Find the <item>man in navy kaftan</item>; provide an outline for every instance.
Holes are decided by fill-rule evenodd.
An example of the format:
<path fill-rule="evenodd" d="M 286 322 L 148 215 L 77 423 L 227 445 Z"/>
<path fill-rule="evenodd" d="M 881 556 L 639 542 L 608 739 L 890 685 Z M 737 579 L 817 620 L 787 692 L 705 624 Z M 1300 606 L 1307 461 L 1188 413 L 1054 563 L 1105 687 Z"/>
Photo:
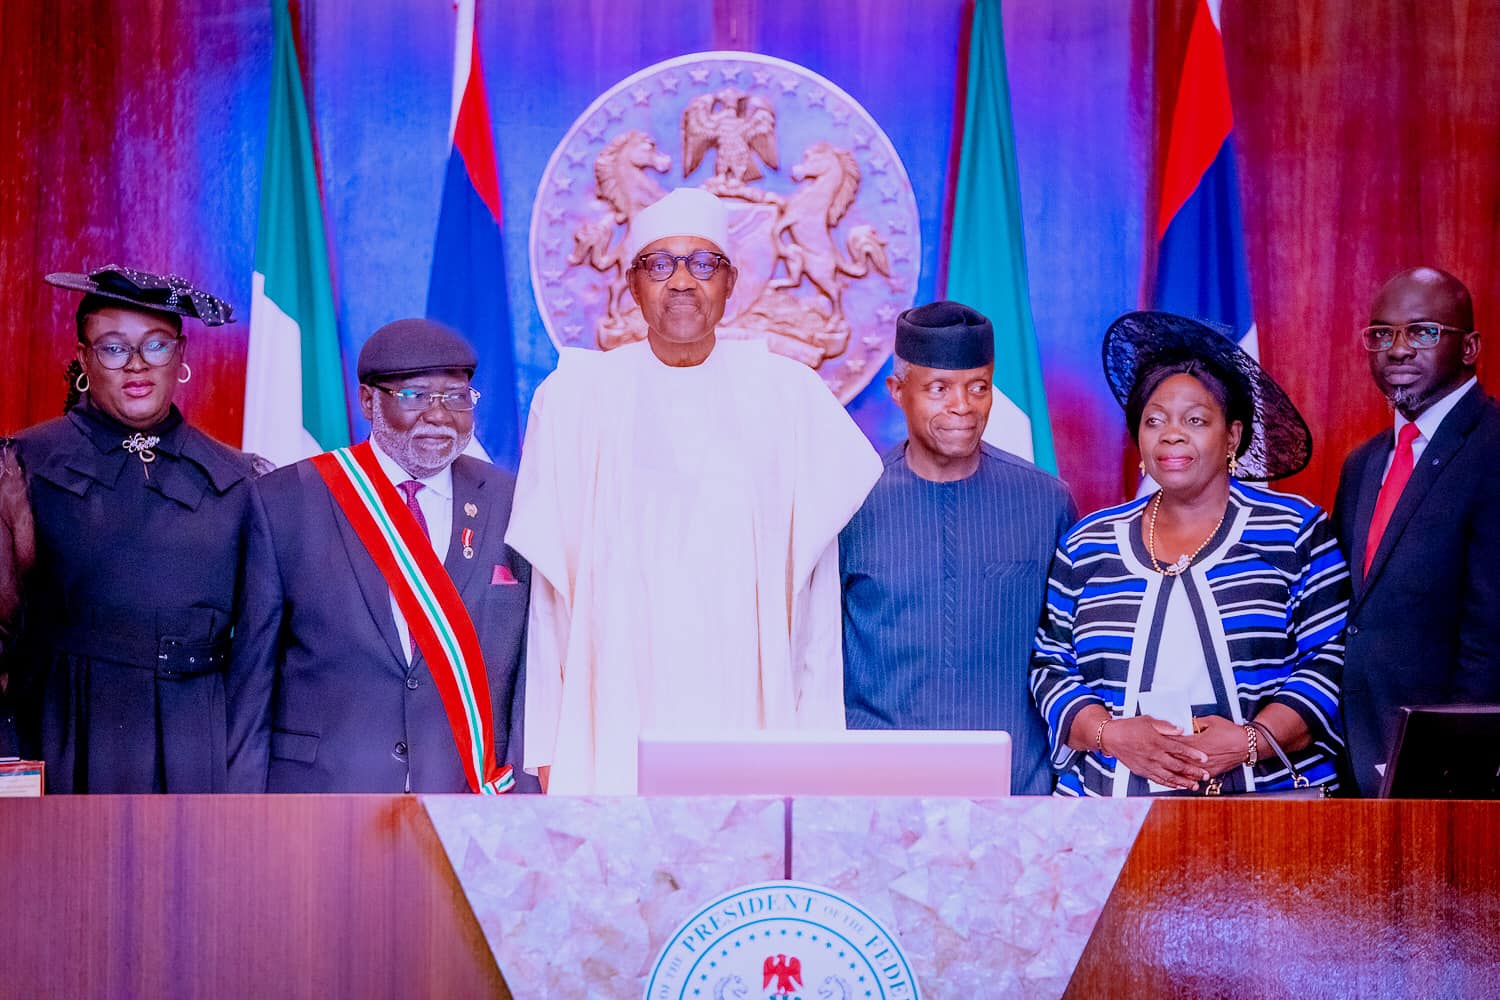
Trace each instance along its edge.
<path fill-rule="evenodd" d="M 849 729 L 1005 730 L 1012 738 L 1012 791 L 1017 794 L 1049 794 L 1053 783 L 1044 724 L 1032 702 L 1027 683 L 1031 645 L 1044 604 L 1049 568 L 1058 539 L 1077 518 L 1069 493 L 1058 478 L 980 441 L 992 405 L 993 333 L 988 319 L 957 303 L 940 302 L 906 311 L 898 321 L 895 370 L 886 385 L 906 416 L 909 438 L 885 454 L 883 476 L 839 538 L 843 607 L 846 718 Z"/>

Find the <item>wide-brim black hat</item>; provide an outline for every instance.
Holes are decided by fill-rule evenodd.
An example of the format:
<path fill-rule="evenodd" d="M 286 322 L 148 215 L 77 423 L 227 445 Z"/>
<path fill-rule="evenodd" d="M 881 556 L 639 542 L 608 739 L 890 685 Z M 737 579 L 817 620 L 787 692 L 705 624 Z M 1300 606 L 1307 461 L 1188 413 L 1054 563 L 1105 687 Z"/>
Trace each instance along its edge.
<path fill-rule="evenodd" d="M 232 307 L 222 299 L 198 288 L 180 276 L 172 274 L 160 275 L 117 265 L 110 265 L 85 273 L 59 272 L 46 275 L 44 280 L 54 286 L 117 300 L 161 312 L 166 312 L 197 319 L 207 326 L 217 326 L 233 322 Z"/>
<path fill-rule="evenodd" d="M 1118 402 L 1124 407 L 1137 380 L 1153 368 L 1188 360 L 1198 360 L 1236 380 L 1251 406 L 1250 442 L 1239 458 L 1239 479 L 1274 480 L 1290 476 L 1306 467 L 1312 455 L 1312 433 L 1289 397 L 1262 367 L 1232 339 L 1206 323 L 1167 312 L 1137 311 L 1120 316 L 1110 326 L 1103 341 L 1102 358 L 1105 375 Z"/>

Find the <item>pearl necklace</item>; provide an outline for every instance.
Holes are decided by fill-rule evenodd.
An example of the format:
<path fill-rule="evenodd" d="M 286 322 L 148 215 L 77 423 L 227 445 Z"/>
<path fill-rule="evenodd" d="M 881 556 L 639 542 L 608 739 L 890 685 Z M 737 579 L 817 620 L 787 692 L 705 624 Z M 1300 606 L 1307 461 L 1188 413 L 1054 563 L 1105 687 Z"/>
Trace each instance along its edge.
<path fill-rule="evenodd" d="M 1155 570 L 1165 576 L 1175 576 L 1184 572 L 1218 532 L 1227 513 L 1227 505 L 1213 528 L 1192 553 L 1184 553 L 1172 564 L 1164 564 L 1157 558 L 1154 543 L 1158 513 L 1161 506 L 1163 494 L 1159 489 L 1151 503 L 1148 542 L 1148 552 Z"/>

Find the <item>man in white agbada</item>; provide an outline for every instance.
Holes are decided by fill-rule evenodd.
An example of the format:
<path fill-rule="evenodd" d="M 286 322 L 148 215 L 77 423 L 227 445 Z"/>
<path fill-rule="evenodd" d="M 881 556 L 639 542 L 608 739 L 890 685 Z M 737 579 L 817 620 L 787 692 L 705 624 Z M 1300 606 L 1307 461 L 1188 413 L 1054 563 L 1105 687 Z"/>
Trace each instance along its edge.
<path fill-rule="evenodd" d="M 533 398 L 507 542 L 534 565 L 526 666 L 525 765 L 554 794 L 633 794 L 637 788 L 637 738 L 640 733 L 844 727 L 838 535 L 882 471 L 874 450 L 814 371 L 753 341 L 718 341 L 715 332 L 738 274 L 727 256 L 728 209 L 708 192 L 685 187 L 636 214 L 627 237 L 630 290 L 648 325 L 648 340 L 604 353 L 568 348 Z"/>

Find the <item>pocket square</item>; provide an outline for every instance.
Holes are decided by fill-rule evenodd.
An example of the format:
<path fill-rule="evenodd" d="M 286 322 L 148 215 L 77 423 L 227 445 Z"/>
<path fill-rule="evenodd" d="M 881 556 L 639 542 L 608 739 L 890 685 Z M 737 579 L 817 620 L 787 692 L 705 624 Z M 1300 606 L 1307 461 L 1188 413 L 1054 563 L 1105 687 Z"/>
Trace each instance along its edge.
<path fill-rule="evenodd" d="M 518 581 L 509 568 L 501 563 L 493 566 L 491 582 L 492 585 L 516 585 Z"/>

